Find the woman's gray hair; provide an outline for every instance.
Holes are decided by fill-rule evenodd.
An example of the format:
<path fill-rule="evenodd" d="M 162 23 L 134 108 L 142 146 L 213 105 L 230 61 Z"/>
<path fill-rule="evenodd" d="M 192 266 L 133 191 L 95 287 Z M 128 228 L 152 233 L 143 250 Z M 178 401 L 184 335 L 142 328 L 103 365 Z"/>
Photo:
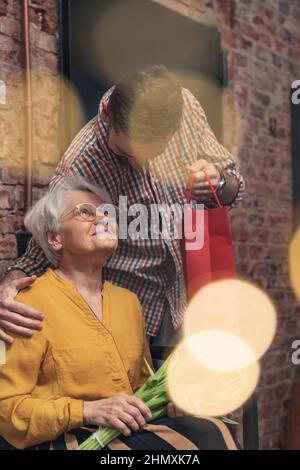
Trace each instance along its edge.
<path fill-rule="evenodd" d="M 100 198 L 102 202 L 112 204 L 112 200 L 106 190 L 92 182 L 80 176 L 65 176 L 58 186 L 51 191 L 47 193 L 40 199 L 36 203 L 25 215 L 24 224 L 29 233 L 30 232 L 37 243 L 43 250 L 48 260 L 56 267 L 59 261 L 60 255 L 52 249 L 47 240 L 47 232 L 56 234 L 59 229 L 59 220 L 65 209 L 68 199 L 69 193 L 73 191 L 86 191 L 94 194 Z"/>

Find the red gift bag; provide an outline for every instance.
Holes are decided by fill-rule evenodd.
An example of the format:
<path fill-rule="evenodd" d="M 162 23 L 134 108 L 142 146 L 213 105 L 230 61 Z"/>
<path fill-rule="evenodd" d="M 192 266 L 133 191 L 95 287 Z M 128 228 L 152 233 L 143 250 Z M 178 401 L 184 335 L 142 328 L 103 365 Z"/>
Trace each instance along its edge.
<path fill-rule="evenodd" d="M 196 208 L 186 207 L 183 212 L 182 251 L 183 262 L 188 302 L 197 292 L 197 291 L 207 283 L 219 279 L 229 278 L 234 276 L 234 261 L 231 230 L 228 209 L 222 206 L 207 174 L 205 175 L 219 207 L 210 209 L 204 208 L 200 218 Z M 188 204 L 190 204 L 192 186 L 194 177 L 192 177 L 188 199 Z M 196 240 L 200 230 L 202 235 L 200 238 L 202 242 L 200 247 Z M 186 238 L 186 233 L 191 234 L 197 234 L 193 237 Z"/>

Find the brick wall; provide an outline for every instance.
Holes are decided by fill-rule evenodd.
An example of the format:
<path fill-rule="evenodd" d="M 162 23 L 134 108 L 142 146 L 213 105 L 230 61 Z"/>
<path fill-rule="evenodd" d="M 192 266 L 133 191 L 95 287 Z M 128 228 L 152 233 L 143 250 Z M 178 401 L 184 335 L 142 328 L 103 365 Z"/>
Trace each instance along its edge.
<path fill-rule="evenodd" d="M 0 276 L 16 255 L 16 233 L 22 232 L 22 220 L 24 204 L 24 194 L 25 130 L 24 46 L 23 42 L 22 9 L 22 2 L 18 0 L 0 0 L 0 140 L 1 144 L 0 157 Z M 58 135 L 58 122 L 59 88 L 57 69 L 57 40 L 58 36 L 57 11 L 56 1 L 48 0 L 34 0 L 35 8 L 30 8 L 30 30 L 33 85 L 33 111 L 34 117 L 33 128 L 34 140 L 33 157 L 34 199 L 41 197 L 59 158 Z"/>
<path fill-rule="evenodd" d="M 247 197 L 241 207 L 233 213 L 233 223 L 238 274 L 257 282 L 272 296 L 278 309 L 279 321 L 277 335 L 271 349 L 262 361 L 263 369 L 259 389 L 259 403 L 261 444 L 263 448 L 277 448 L 296 371 L 290 360 L 290 346 L 293 338 L 300 334 L 300 308 L 291 291 L 287 265 L 288 244 L 291 236 L 292 218 L 290 115 L 289 93 L 291 82 L 300 77 L 300 0 L 154 0 L 159 3 L 205 24 L 217 26 L 222 35 L 222 46 L 228 52 L 229 66 L 229 85 L 223 95 L 224 143 L 238 158 L 247 182 Z M 22 75 L 23 55 L 20 0 L 0 0 L 0 78 L 6 87 L 7 103 L 0 105 L 0 137 L 1 141 L 0 164 L 0 273 L 16 254 L 15 232 L 22 230 L 24 140 L 24 123 L 22 101 Z M 58 119 L 58 93 L 54 85 L 57 72 L 57 17 L 56 2 L 51 0 L 34 0 L 42 8 L 30 9 L 33 69 L 38 85 L 35 90 L 34 155 L 34 198 L 40 197 L 59 157 L 57 133 Z M 275 134 L 271 129 L 275 119 L 278 125 Z"/>
<path fill-rule="evenodd" d="M 289 96 L 292 81 L 300 78 L 300 0 L 154 0 L 159 3 L 205 24 L 217 27 L 221 33 L 223 49 L 228 52 L 229 68 L 229 87 L 224 92 L 223 118 L 224 122 L 224 143 L 239 159 L 242 172 L 247 181 L 247 196 L 242 206 L 232 213 L 236 256 L 238 273 L 243 277 L 254 281 L 268 292 L 275 301 L 278 312 L 278 328 L 274 343 L 262 362 L 262 374 L 258 390 L 261 444 L 264 449 L 277 448 L 291 394 L 291 389 L 297 369 L 291 363 L 291 344 L 293 339 L 300 336 L 300 307 L 291 290 L 288 269 L 288 246 L 292 232 L 292 190 L 290 105 Z M 271 129 L 274 118 L 277 122 L 277 131 L 274 136 Z"/>

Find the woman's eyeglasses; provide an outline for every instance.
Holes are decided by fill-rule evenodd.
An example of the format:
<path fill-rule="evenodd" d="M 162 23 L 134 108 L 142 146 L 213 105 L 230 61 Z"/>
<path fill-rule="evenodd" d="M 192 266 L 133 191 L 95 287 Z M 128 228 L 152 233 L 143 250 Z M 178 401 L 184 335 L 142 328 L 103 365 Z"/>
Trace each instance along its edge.
<path fill-rule="evenodd" d="M 112 204 L 108 203 L 104 204 L 100 204 L 98 207 L 93 204 L 89 203 L 79 203 L 73 208 L 69 211 L 61 216 L 59 220 L 61 221 L 68 215 L 73 213 L 73 216 L 79 217 L 80 219 L 85 221 L 94 222 L 97 217 L 107 217 L 115 219 L 118 217 L 118 208 Z"/>

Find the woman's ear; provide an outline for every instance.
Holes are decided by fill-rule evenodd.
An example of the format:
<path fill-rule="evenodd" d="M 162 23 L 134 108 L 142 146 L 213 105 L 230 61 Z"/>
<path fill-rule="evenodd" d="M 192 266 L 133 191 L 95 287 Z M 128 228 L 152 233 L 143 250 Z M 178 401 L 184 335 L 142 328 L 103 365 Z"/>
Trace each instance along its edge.
<path fill-rule="evenodd" d="M 60 251 L 62 247 L 62 244 L 60 239 L 60 235 L 49 232 L 46 233 L 48 243 L 54 251 Z"/>

